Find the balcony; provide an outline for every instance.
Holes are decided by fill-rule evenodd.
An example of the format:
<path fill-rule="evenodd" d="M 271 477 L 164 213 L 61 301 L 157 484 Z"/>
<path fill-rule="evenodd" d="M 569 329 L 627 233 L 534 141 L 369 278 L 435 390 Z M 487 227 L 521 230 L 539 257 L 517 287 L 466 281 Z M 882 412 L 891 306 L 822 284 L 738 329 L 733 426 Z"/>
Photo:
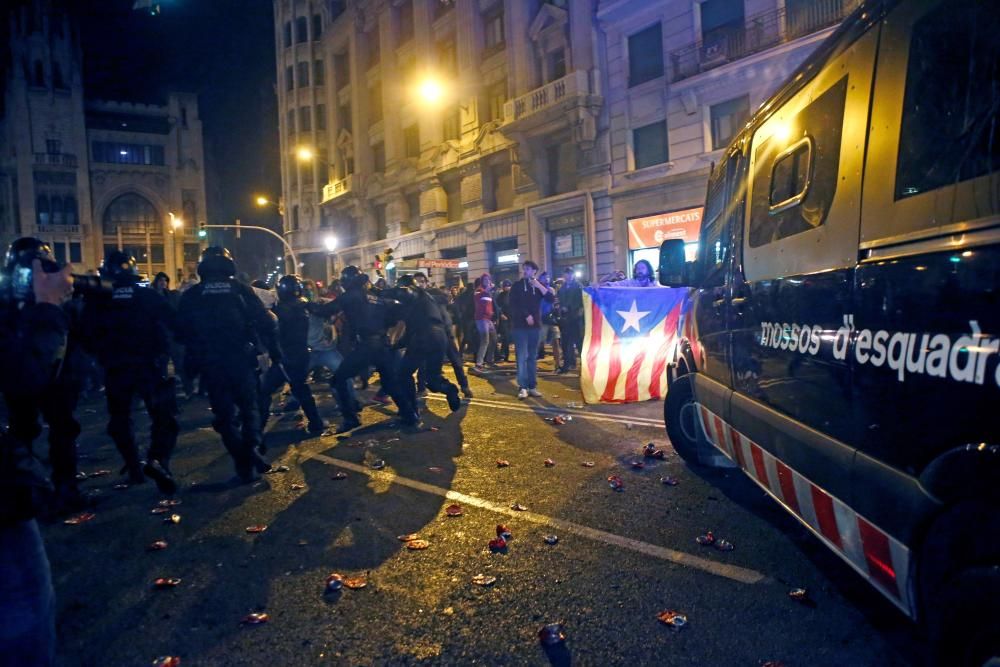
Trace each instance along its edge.
<path fill-rule="evenodd" d="M 505 103 L 501 131 L 518 140 L 559 130 L 568 127 L 578 128 L 575 140 L 584 143 L 593 141 L 596 134 L 596 116 L 603 101 L 600 96 L 592 94 L 588 71 L 576 70 L 556 80 Z"/>
<path fill-rule="evenodd" d="M 328 183 L 322 187 L 322 193 L 321 204 L 331 201 L 351 191 L 353 175 L 349 175 L 342 179 Z"/>
<path fill-rule="evenodd" d="M 860 4 L 860 0 L 816 0 L 807 4 L 789 6 L 747 17 L 743 25 L 729 29 L 719 29 L 705 39 L 671 53 L 672 81 L 677 82 L 714 68 L 838 24 Z"/>
<path fill-rule="evenodd" d="M 34 160 L 36 165 L 50 165 L 77 168 L 77 157 L 71 154 L 55 153 L 34 153 Z"/>

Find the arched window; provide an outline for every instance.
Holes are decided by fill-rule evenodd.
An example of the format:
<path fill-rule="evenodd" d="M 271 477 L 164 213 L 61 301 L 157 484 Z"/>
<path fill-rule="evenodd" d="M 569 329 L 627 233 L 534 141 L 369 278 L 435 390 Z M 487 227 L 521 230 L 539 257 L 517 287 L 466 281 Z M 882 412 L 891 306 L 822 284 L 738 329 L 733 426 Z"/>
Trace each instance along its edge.
<path fill-rule="evenodd" d="M 64 221 L 63 210 L 63 202 L 61 197 L 53 195 L 50 200 L 52 225 L 62 225 Z"/>
<path fill-rule="evenodd" d="M 34 78 L 33 85 L 39 87 L 45 87 L 45 77 L 44 66 L 41 60 L 34 60 Z"/>
<path fill-rule="evenodd" d="M 64 219 L 66 225 L 77 225 L 77 204 L 75 198 L 72 196 L 66 196 L 63 201 Z"/>
<path fill-rule="evenodd" d="M 308 20 L 305 16 L 296 18 L 296 43 L 302 43 L 308 41 Z"/>
<path fill-rule="evenodd" d="M 50 224 L 51 218 L 50 203 L 49 198 L 45 195 L 38 195 L 36 202 L 37 215 L 38 225 L 46 225 Z"/>
<path fill-rule="evenodd" d="M 155 208 L 146 198 L 134 193 L 127 193 L 116 198 L 105 210 L 103 218 L 103 230 L 105 234 L 116 234 L 119 228 L 126 234 L 143 234 L 148 230 L 153 233 L 160 233 L 162 229 L 157 218 Z"/>

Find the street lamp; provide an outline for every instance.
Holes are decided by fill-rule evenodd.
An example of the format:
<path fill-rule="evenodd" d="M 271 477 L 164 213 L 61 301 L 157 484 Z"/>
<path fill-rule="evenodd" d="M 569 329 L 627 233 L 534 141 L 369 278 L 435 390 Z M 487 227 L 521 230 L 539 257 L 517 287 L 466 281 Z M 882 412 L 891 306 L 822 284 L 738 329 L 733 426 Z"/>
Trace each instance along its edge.
<path fill-rule="evenodd" d="M 267 205 L 271 203 L 270 200 L 263 196 L 258 196 L 254 199 L 257 206 L 262 207 Z"/>
<path fill-rule="evenodd" d="M 439 80 L 432 78 L 427 78 L 419 83 L 417 91 L 420 98 L 423 102 L 432 105 L 438 104 L 442 99 L 444 95 L 444 88 Z"/>
<path fill-rule="evenodd" d="M 324 239 L 324 244 L 326 248 L 329 252 L 334 252 L 338 245 L 338 240 L 335 236 L 331 235 L 327 235 Z"/>
<path fill-rule="evenodd" d="M 296 151 L 296 156 L 299 161 L 306 162 L 314 160 L 315 155 L 314 151 L 310 148 L 306 146 L 300 146 Z"/>

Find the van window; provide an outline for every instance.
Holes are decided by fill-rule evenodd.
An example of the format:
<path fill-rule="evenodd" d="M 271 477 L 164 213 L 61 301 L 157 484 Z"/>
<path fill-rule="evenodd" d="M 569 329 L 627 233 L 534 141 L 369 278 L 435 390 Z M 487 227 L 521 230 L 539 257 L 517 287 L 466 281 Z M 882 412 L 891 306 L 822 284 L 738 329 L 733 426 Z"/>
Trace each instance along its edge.
<path fill-rule="evenodd" d="M 997 125 L 1000 90 L 998 66 L 1000 62 L 1000 14 L 993 3 L 984 3 L 979 0 L 953 0 L 928 13 L 914 25 L 909 52 L 898 154 L 895 194 L 897 200 L 948 185 L 978 177 L 1000 168 L 1000 129 Z M 952 48 L 942 49 L 942 44 L 950 44 Z"/>
<path fill-rule="evenodd" d="M 760 143 L 755 158 L 749 239 L 750 247 L 757 247 L 822 226 L 833 202 L 837 184 L 848 77 L 844 76 L 788 121 L 785 126 Z"/>
<path fill-rule="evenodd" d="M 742 210 L 741 202 L 745 192 L 745 185 L 740 178 L 745 172 L 740 165 L 742 161 L 740 153 L 734 152 L 728 156 L 725 163 L 715 173 L 710 183 L 702 225 L 697 262 L 701 279 L 700 287 L 716 287 L 724 285 L 726 281 L 726 267 L 731 245 L 730 241 L 732 222 Z"/>

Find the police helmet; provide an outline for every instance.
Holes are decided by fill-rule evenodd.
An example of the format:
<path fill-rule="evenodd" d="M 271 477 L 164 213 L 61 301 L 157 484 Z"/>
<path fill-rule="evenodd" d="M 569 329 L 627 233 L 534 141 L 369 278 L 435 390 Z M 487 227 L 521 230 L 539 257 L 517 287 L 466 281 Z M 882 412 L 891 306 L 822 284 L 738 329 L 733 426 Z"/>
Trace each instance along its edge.
<path fill-rule="evenodd" d="M 341 273 L 341 281 L 346 290 L 354 287 L 363 286 L 369 280 L 368 276 L 364 273 L 355 265 L 349 265 L 344 268 Z"/>
<path fill-rule="evenodd" d="M 115 250 L 108 253 L 105 257 L 99 271 L 102 277 L 112 280 L 117 280 L 126 276 L 138 276 L 137 264 L 135 258 L 123 251 Z"/>
<path fill-rule="evenodd" d="M 231 278 L 235 276 L 237 272 L 235 263 L 229 250 L 221 246 L 209 246 L 202 253 L 197 269 L 198 276 L 204 280 L 212 278 Z"/>
<path fill-rule="evenodd" d="M 5 294 L 11 296 L 18 301 L 33 301 L 32 275 L 33 261 L 39 259 L 45 272 L 57 272 L 60 268 L 53 255 L 51 245 L 35 237 L 23 237 L 12 242 L 7 250 L 1 283 Z"/>
<path fill-rule="evenodd" d="M 413 275 L 408 274 L 400 277 L 396 282 L 396 286 L 407 288 L 415 286 L 415 279 Z"/>
<path fill-rule="evenodd" d="M 292 300 L 300 298 L 303 293 L 303 284 L 298 275 L 290 274 L 281 277 L 277 284 L 277 292 L 279 300 Z"/>

